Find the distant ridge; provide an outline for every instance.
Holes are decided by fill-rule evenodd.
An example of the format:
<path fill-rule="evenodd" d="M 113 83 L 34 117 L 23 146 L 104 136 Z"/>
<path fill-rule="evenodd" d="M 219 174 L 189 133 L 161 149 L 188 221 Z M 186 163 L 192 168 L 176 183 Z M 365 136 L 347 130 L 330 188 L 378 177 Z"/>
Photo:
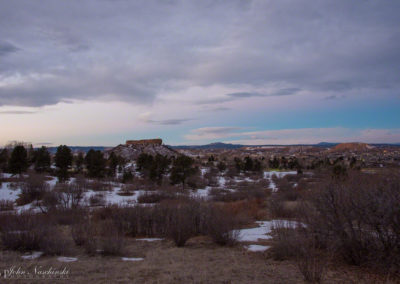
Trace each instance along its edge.
<path fill-rule="evenodd" d="M 215 142 L 217 143 L 212 143 L 204 145 L 188 145 L 174 146 L 170 146 L 171 148 L 176 149 L 206 149 L 236 149 L 244 147 L 246 145 L 235 144 L 231 144 L 219 142 Z"/>
<path fill-rule="evenodd" d="M 174 149 L 183 149 L 181 150 L 190 149 L 201 149 L 205 150 L 210 149 L 236 149 L 244 147 L 261 147 L 265 146 L 274 147 L 274 146 L 278 147 L 287 146 L 285 147 L 296 146 L 308 146 L 324 148 L 333 148 L 341 144 L 351 144 L 349 143 L 323 142 L 316 144 L 303 144 L 281 145 L 277 144 L 259 145 L 250 145 L 234 144 L 219 142 L 215 142 L 217 143 L 213 143 L 202 145 L 186 145 L 168 146 Z M 391 144 L 387 143 L 371 143 L 367 144 L 365 143 L 361 143 L 379 148 L 382 147 L 400 147 L 400 143 L 395 143 Z"/>

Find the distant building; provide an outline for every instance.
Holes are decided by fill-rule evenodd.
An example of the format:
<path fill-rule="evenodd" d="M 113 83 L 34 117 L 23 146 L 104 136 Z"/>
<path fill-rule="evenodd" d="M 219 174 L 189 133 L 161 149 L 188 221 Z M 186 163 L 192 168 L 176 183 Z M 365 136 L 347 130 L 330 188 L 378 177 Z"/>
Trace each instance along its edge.
<path fill-rule="evenodd" d="M 146 139 L 142 140 L 128 140 L 126 141 L 126 145 L 162 145 L 162 139 Z"/>

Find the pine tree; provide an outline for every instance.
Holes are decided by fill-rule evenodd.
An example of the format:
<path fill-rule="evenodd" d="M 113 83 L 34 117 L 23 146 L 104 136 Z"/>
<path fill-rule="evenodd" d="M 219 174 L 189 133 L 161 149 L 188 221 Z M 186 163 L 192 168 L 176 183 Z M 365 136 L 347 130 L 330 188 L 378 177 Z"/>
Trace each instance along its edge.
<path fill-rule="evenodd" d="M 60 145 L 57 149 L 56 156 L 55 154 L 55 159 L 56 167 L 58 168 L 57 173 L 58 179 L 62 182 L 68 179 L 69 177 L 68 170 L 69 168 L 72 164 L 73 157 L 71 151 L 71 150 L 68 146 L 64 145 Z"/>
<path fill-rule="evenodd" d="M 27 152 L 24 146 L 20 145 L 16 145 L 18 146 L 15 146 L 12 152 L 9 162 L 9 171 L 13 174 L 20 174 L 23 172 L 25 172 L 28 167 L 28 163 Z"/>
<path fill-rule="evenodd" d="M 193 175 L 197 172 L 197 169 L 193 167 L 194 161 L 192 158 L 182 155 L 175 159 L 172 166 L 170 178 L 172 184 L 182 183 L 182 189 L 184 189 L 185 183 L 188 177 L 192 176 Z"/>
<path fill-rule="evenodd" d="M 40 147 L 42 148 L 36 150 L 34 154 L 34 167 L 35 171 L 40 172 L 47 171 L 50 167 L 51 157 L 50 159 L 50 154 L 45 146 Z"/>

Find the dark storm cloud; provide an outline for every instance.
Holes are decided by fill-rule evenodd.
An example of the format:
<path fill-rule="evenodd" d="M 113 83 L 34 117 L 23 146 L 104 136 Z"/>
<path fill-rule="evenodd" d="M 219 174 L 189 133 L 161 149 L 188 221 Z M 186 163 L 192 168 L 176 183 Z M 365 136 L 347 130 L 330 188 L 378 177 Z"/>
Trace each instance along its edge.
<path fill-rule="evenodd" d="M 280 89 L 275 93 L 240 92 L 229 94 L 222 98 L 211 99 L 209 103 L 221 103 L 233 100 L 261 96 L 279 96 L 292 95 L 302 91 L 326 97 L 358 90 L 370 91 L 384 89 L 390 92 L 399 88 L 400 58 L 399 1 L 313 1 L 312 6 L 307 0 L 253 1 L 78 1 L 42 1 L 40 6 L 33 1 L 0 1 L 0 38 L 5 40 L 0 41 L 0 105 L 43 106 L 76 99 L 83 100 L 118 100 L 135 103 L 151 103 L 163 92 L 195 86 L 210 86 L 214 85 L 235 86 L 241 85 L 275 89 L 277 85 L 290 87 Z"/>
<path fill-rule="evenodd" d="M 4 42 L 0 40 L 0 56 L 1 56 L 18 51 L 18 48 L 14 45 L 8 42 Z"/>

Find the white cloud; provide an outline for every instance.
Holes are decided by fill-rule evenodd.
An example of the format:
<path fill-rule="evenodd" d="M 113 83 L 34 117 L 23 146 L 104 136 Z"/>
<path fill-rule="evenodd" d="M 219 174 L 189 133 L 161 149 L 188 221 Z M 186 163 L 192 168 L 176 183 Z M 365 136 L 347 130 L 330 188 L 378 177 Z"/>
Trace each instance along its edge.
<path fill-rule="evenodd" d="M 378 143 L 400 143 L 400 129 L 354 129 L 338 127 L 332 128 L 311 128 L 293 129 L 271 130 L 244 132 L 242 128 L 234 127 L 207 127 L 192 130 L 185 138 L 189 140 L 212 140 L 221 139 L 225 142 L 249 145 L 278 144 L 315 144 L 321 142 L 355 142 Z M 236 139 L 227 139 L 232 137 L 239 137 Z"/>

